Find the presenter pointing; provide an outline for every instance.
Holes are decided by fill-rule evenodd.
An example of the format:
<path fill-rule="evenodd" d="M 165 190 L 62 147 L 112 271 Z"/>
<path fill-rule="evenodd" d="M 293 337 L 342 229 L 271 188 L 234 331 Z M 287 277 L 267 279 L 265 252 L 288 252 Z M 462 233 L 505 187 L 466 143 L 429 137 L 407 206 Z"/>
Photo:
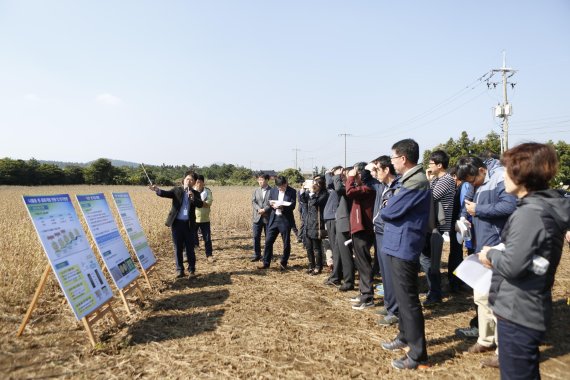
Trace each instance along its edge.
<path fill-rule="evenodd" d="M 172 199 L 172 206 L 165 222 L 166 226 L 171 228 L 174 247 L 176 267 L 177 274 L 175 278 L 180 278 L 185 277 L 183 263 L 183 250 L 186 249 L 187 260 L 188 264 L 189 278 L 195 277 L 195 264 L 196 262 L 194 248 L 195 222 L 195 209 L 203 207 L 203 202 L 198 192 L 193 187 L 198 175 L 192 171 L 186 171 L 183 181 L 183 186 L 176 186 L 169 190 L 161 190 L 157 185 L 150 185 L 148 188 L 155 192 L 158 196 Z"/>

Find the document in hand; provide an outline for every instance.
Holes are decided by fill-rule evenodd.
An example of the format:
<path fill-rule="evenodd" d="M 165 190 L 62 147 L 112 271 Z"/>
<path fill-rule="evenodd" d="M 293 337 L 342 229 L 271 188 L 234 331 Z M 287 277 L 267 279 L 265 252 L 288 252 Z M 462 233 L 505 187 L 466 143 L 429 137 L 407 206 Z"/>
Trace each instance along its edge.
<path fill-rule="evenodd" d="M 271 200 L 270 203 L 272 205 L 277 206 L 275 207 L 284 206 L 290 206 L 291 204 L 291 202 L 287 201 Z"/>
<path fill-rule="evenodd" d="M 471 287 L 478 293 L 484 294 L 488 294 L 491 284 L 492 270 L 485 267 L 481 264 L 476 253 L 467 258 L 458 266 L 453 273 Z"/>

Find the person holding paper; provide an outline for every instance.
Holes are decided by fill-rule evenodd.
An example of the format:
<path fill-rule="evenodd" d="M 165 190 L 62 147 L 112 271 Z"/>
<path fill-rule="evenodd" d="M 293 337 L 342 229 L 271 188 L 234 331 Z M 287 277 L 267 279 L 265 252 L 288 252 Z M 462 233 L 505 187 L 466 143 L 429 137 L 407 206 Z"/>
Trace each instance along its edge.
<path fill-rule="evenodd" d="M 474 230 L 475 252 L 479 252 L 485 246 L 494 246 L 502 243 L 501 232 L 508 218 L 514 211 L 516 207 L 516 198 L 505 191 L 504 176 L 504 168 L 490 152 L 484 162 L 480 157 L 464 157 L 459 159 L 457 166 L 457 176 L 459 180 L 466 181 L 472 184 L 475 190 L 473 201 L 465 200 L 465 209 L 472 217 Z M 469 347 L 467 353 L 480 353 L 495 350 L 497 343 L 495 336 L 495 327 L 496 323 L 488 301 L 488 294 L 474 291 L 474 301 L 477 306 L 478 328 L 478 338 L 476 343 Z M 494 357 L 482 362 L 483 366 L 498 367 L 498 359 Z"/>
<path fill-rule="evenodd" d="M 479 259 L 484 265 L 493 269 L 489 301 L 498 321 L 499 353 L 499 362 L 502 379 L 539 379 L 539 346 L 550 323 L 552 312 L 552 296 L 551 291 L 564 244 L 564 236 L 570 225 L 570 197 L 563 191 L 549 189 L 549 183 L 558 171 L 558 161 L 556 152 L 551 145 L 535 143 L 524 143 L 505 152 L 503 158 L 506 169 L 505 182 L 506 191 L 519 199 L 516 210 L 509 218 L 503 233 L 505 243 L 504 252 L 485 245 L 479 254 Z"/>
<path fill-rule="evenodd" d="M 295 224 L 293 210 L 295 210 L 297 193 L 292 187 L 288 186 L 287 178 L 283 176 L 277 176 L 275 180 L 275 186 L 269 192 L 269 205 L 265 207 L 265 212 L 268 216 L 267 232 L 264 249 L 263 262 L 257 269 L 264 270 L 269 268 L 273 255 L 273 245 L 279 234 L 282 236 L 284 250 L 279 267 L 282 271 L 286 270 L 291 249 L 290 239 L 291 229 Z"/>
<path fill-rule="evenodd" d="M 203 202 L 203 206 L 196 208 L 195 248 L 199 246 L 198 231 L 200 231 L 204 242 L 205 250 L 207 261 L 211 263 L 214 262 L 211 232 L 210 212 L 213 201 L 212 191 L 207 187 L 205 187 L 205 179 L 203 175 L 198 175 L 194 188 L 194 189 L 200 193 L 200 197 Z"/>
<path fill-rule="evenodd" d="M 169 190 L 161 190 L 157 185 L 151 185 L 148 187 L 159 196 L 172 199 L 172 203 L 170 211 L 165 222 L 166 226 L 171 227 L 174 249 L 177 275 L 176 278 L 180 278 L 184 277 L 183 257 L 183 251 L 186 247 L 186 252 L 188 264 L 188 270 L 191 278 L 195 275 L 195 268 L 194 236 L 195 222 L 195 209 L 204 205 L 199 193 L 192 188 L 197 178 L 197 174 L 190 170 L 186 172 L 183 181 L 183 186 L 176 186 Z"/>

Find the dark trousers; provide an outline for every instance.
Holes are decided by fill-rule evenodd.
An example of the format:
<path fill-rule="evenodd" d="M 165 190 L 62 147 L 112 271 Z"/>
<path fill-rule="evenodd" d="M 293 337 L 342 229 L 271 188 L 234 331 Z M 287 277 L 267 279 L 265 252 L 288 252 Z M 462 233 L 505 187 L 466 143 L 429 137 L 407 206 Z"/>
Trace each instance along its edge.
<path fill-rule="evenodd" d="M 291 228 L 284 216 L 275 216 L 275 219 L 267 229 L 266 236 L 263 259 L 263 263 L 267 266 L 270 265 L 273 255 L 273 246 L 279 234 L 281 234 L 284 250 L 281 262 L 282 265 L 287 266 L 288 261 L 291 249 L 290 238 L 290 234 Z"/>
<path fill-rule="evenodd" d="M 333 271 L 329 277 L 329 281 L 340 282 L 342 278 L 342 262 L 340 257 L 340 253 L 336 239 L 336 223 L 334 219 L 325 221 L 328 237 L 333 256 Z"/>
<path fill-rule="evenodd" d="M 388 315 L 394 315 L 398 316 L 399 314 L 398 304 L 395 295 L 393 285 L 393 280 L 391 264 L 389 258 L 386 254 L 381 253 L 383 234 L 376 233 L 376 246 L 378 250 L 376 255 L 382 276 L 382 280 L 384 292 L 384 306 L 388 312 Z"/>
<path fill-rule="evenodd" d="M 456 276 L 453 273 L 463 260 L 463 244 L 461 244 L 457 241 L 457 237 L 455 231 L 451 230 L 450 233 L 450 249 L 448 263 L 448 278 L 449 286 L 450 290 L 458 290 L 464 283 Z"/>
<path fill-rule="evenodd" d="M 194 239 L 194 234 L 189 225 L 188 221 L 175 220 L 171 228 L 173 242 L 175 255 L 176 269 L 178 273 L 184 273 L 183 260 L 183 253 L 185 247 L 188 264 L 188 269 L 191 273 L 195 271 L 195 264 Z"/>
<path fill-rule="evenodd" d="M 195 236 L 195 246 L 199 246 L 198 231 L 200 231 L 203 241 L 204 241 L 206 257 L 212 256 L 213 251 L 211 235 L 211 222 L 202 222 L 200 223 L 196 223 Z"/>
<path fill-rule="evenodd" d="M 256 258 L 260 258 L 261 256 L 261 238 L 262 232 L 266 234 L 266 225 L 263 221 L 263 219 L 259 219 L 261 220 L 257 223 L 253 223 L 253 245 L 254 253 L 253 257 Z"/>
<path fill-rule="evenodd" d="M 368 302 L 373 301 L 374 292 L 373 287 L 373 281 L 372 260 L 370 250 L 374 242 L 374 235 L 362 231 L 360 231 L 353 234 L 352 237 L 354 253 L 354 260 L 356 268 L 359 273 L 359 290 L 361 294 L 361 302 Z"/>
<path fill-rule="evenodd" d="M 539 331 L 522 326 L 498 317 L 498 325 L 499 359 L 501 379 L 505 380 L 518 379 L 540 379 L 539 364 L 540 355 L 539 346 L 544 337 L 544 332 Z"/>
<path fill-rule="evenodd" d="M 419 361 L 423 361 L 427 360 L 427 351 L 425 335 L 425 327 L 424 318 L 421 305 L 419 299 L 418 281 L 419 261 L 409 261 L 388 255 L 392 269 L 393 279 L 392 285 L 395 291 L 396 300 L 399 306 L 400 313 L 399 320 L 399 331 L 398 338 L 409 346 L 410 350 L 408 356 L 414 360 Z"/>
<path fill-rule="evenodd" d="M 314 239 L 307 236 L 305 239 L 306 245 L 307 255 L 309 263 L 309 268 L 312 269 L 316 268 L 321 271 L 323 267 L 323 252 L 321 239 Z"/>
<path fill-rule="evenodd" d="M 426 241 L 423 251 L 420 256 L 420 264 L 423 272 L 425 273 L 429 289 L 428 294 L 428 299 L 432 299 L 441 300 L 442 296 L 440 267 L 441 265 L 441 257 L 443 245 L 443 239 L 440 233 L 436 229 L 431 233 L 427 234 Z"/>
<path fill-rule="evenodd" d="M 336 239 L 337 245 L 339 252 L 342 265 L 343 281 L 346 286 L 354 286 L 355 279 L 355 275 L 354 262 L 352 250 L 352 243 L 348 246 L 344 244 L 350 239 L 350 232 L 344 232 L 336 231 Z"/>

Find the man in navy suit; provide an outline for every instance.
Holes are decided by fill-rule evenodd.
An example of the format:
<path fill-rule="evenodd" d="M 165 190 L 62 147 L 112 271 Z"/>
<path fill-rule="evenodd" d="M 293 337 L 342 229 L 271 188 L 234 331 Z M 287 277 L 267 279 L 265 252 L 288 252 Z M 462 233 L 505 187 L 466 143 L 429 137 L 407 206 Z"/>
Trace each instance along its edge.
<path fill-rule="evenodd" d="M 287 178 L 283 176 L 277 176 L 275 180 L 275 187 L 270 189 L 269 198 L 269 204 L 265 208 L 265 215 L 268 215 L 268 220 L 265 244 L 263 258 L 263 263 L 257 268 L 262 270 L 269 268 L 273 254 L 273 244 L 280 233 L 283 241 L 284 250 L 280 265 L 280 270 L 286 270 L 291 249 L 290 238 L 291 229 L 295 224 L 293 212 L 296 205 L 296 192 L 292 187 L 288 186 Z"/>

